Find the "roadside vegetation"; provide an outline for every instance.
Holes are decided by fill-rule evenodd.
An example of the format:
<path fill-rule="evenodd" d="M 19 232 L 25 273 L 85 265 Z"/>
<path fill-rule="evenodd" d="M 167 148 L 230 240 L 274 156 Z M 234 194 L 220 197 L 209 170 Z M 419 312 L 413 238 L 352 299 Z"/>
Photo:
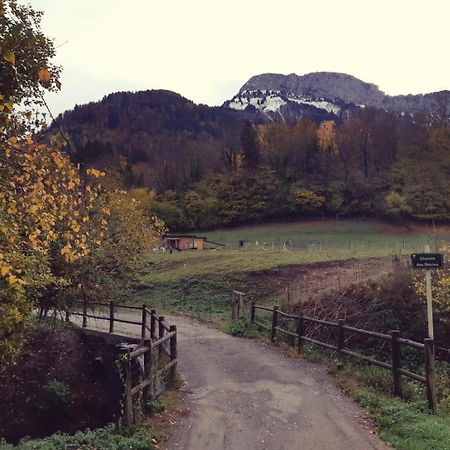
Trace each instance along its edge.
<path fill-rule="evenodd" d="M 114 425 L 109 426 L 92 430 L 80 431 L 72 435 L 57 433 L 45 439 L 24 439 L 16 446 L 0 442 L 0 450 L 90 450 L 97 449 L 120 450 L 126 449 L 133 450 L 154 450 L 156 441 L 150 433 L 149 427 L 144 426 L 133 428 L 121 428 Z"/>

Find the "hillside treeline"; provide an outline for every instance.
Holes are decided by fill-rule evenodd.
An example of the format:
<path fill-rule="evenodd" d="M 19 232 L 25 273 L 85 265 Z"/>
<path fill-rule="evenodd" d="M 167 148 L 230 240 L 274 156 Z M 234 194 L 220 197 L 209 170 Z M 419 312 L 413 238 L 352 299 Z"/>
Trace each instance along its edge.
<path fill-rule="evenodd" d="M 72 138 L 72 158 L 78 163 L 108 167 L 111 182 L 133 189 L 147 209 L 159 215 L 172 230 L 198 229 L 318 215 L 341 216 L 389 216 L 444 221 L 450 219 L 450 139 L 446 111 L 440 115 L 407 117 L 369 108 L 361 109 L 344 122 L 337 124 L 331 121 L 316 123 L 306 117 L 295 123 L 252 123 L 240 112 L 194 104 L 176 94 L 163 91 L 148 91 L 134 94 L 127 93 L 113 94 L 102 101 L 78 108 L 59 117 L 55 123 Z"/>

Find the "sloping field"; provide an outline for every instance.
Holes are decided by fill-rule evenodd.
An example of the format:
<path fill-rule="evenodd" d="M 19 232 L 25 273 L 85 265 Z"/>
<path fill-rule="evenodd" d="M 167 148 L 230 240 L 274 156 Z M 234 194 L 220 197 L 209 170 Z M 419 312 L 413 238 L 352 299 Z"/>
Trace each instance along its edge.
<path fill-rule="evenodd" d="M 145 303 L 163 310 L 216 315 L 226 311 L 231 289 L 237 289 L 260 301 L 271 301 L 280 299 L 287 287 L 303 288 L 335 288 L 391 270 L 393 257 L 400 256 L 406 258 L 411 252 L 422 251 L 426 242 L 433 248 L 442 241 L 450 241 L 450 233 L 448 229 L 429 230 L 425 228 L 415 228 L 398 227 L 378 222 L 348 221 L 317 221 L 263 225 L 202 233 L 208 240 L 225 244 L 206 251 L 197 251 L 154 253 L 148 255 L 147 269 L 142 275 L 142 284 L 139 288 L 139 292 L 130 294 L 130 301 L 141 304 Z M 239 246 L 240 239 L 247 241 L 244 247 Z"/>

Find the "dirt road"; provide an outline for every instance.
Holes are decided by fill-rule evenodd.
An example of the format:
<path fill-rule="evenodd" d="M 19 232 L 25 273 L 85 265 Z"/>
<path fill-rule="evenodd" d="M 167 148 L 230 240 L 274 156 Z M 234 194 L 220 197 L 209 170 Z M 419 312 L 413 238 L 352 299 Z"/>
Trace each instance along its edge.
<path fill-rule="evenodd" d="M 296 358 L 288 358 L 280 351 L 265 344 L 230 336 L 186 318 L 172 317 L 167 321 L 178 326 L 179 339 L 179 368 L 186 382 L 186 402 L 191 411 L 182 423 L 176 426 L 173 434 L 162 447 L 169 450 L 183 449 L 192 450 L 362 450 L 387 448 L 368 427 L 364 412 L 336 388 L 324 368 Z M 122 323 L 122 331 L 131 332 Z"/>

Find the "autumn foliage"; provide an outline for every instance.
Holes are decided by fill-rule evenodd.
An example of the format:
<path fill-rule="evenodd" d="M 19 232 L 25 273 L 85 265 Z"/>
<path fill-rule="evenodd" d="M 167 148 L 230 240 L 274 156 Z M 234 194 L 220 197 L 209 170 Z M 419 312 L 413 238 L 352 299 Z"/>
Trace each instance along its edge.
<path fill-rule="evenodd" d="M 54 53 L 52 42 L 43 36 L 39 27 L 40 14 L 11 0 L 0 3 L 0 19 L 2 36 L 0 86 L 0 363 L 13 354 L 19 342 L 18 336 L 34 309 L 66 310 L 74 298 L 97 299 L 115 295 L 130 282 L 143 254 L 153 246 L 165 228 L 153 214 L 144 215 L 137 201 L 129 199 L 127 192 L 107 190 L 101 183 L 105 173 L 95 168 L 81 169 L 73 164 L 68 156 L 60 150 L 58 143 L 61 139 L 44 140 L 39 129 L 42 124 L 30 111 L 27 105 L 43 104 L 42 91 L 61 87 L 57 78 L 59 70 L 48 62 Z"/>

